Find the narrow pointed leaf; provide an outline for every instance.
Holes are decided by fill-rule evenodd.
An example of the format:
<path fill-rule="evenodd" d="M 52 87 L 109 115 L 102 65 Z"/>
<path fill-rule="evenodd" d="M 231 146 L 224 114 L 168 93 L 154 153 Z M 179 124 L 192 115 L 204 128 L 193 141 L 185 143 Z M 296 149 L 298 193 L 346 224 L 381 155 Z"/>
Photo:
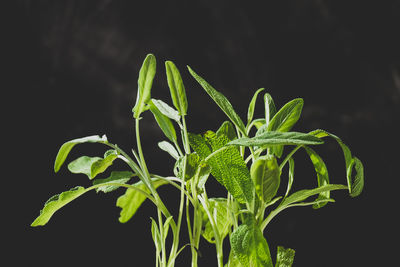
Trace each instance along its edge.
<path fill-rule="evenodd" d="M 290 267 L 293 265 L 295 254 L 295 250 L 294 250 L 290 248 L 285 248 L 281 246 L 278 246 L 277 253 L 277 258 L 275 267 Z"/>
<path fill-rule="evenodd" d="M 145 59 L 143 63 L 139 73 L 138 84 L 138 89 L 136 102 L 134 107 L 132 111 L 134 112 L 134 118 L 139 119 L 140 115 L 146 108 L 146 104 L 150 101 L 151 95 L 151 89 L 156 71 L 156 60 L 153 54 L 148 54 Z"/>
<path fill-rule="evenodd" d="M 156 120 L 159 126 L 167 138 L 172 142 L 176 142 L 177 138 L 175 129 L 170 119 L 166 116 L 161 113 L 158 108 L 154 105 L 152 101 L 149 102 L 150 109 Z"/>
<path fill-rule="evenodd" d="M 68 164 L 68 168 L 71 173 L 79 174 L 80 173 L 87 175 L 89 179 L 93 179 L 92 174 L 91 168 L 93 164 L 94 163 L 103 159 L 99 157 L 94 157 L 82 156 Z"/>
<path fill-rule="evenodd" d="M 111 166 L 113 164 L 114 160 L 118 158 L 118 153 L 114 150 L 110 150 L 106 152 L 103 159 L 98 160 L 92 163 L 91 168 L 91 173 L 90 177 L 91 179 L 95 178 L 98 174 L 102 173 L 107 170 L 107 168 Z"/>
<path fill-rule="evenodd" d="M 276 113 L 276 108 L 273 100 L 271 95 L 268 93 L 267 92 L 264 96 L 265 112 L 265 117 L 267 126 Z"/>
<path fill-rule="evenodd" d="M 102 192 L 107 193 L 115 190 L 119 188 L 119 186 L 113 185 L 109 185 L 112 183 L 126 184 L 134 175 L 135 174 L 129 171 L 113 171 L 108 178 L 101 179 L 97 179 L 93 181 L 93 185 L 104 184 L 103 186 L 96 188 L 96 192 Z"/>
<path fill-rule="evenodd" d="M 317 178 L 318 186 L 319 187 L 329 184 L 329 177 L 327 168 L 324 162 L 320 156 L 312 149 L 308 147 L 304 147 L 310 158 L 314 166 L 314 168 L 317 174 Z M 330 197 L 330 191 L 326 191 L 319 194 L 317 200 L 325 199 L 329 199 Z M 320 208 L 326 205 L 327 203 L 326 201 L 325 203 L 317 204 L 313 205 L 313 208 L 316 209 Z"/>
<path fill-rule="evenodd" d="M 158 143 L 159 148 L 168 153 L 176 160 L 180 159 L 179 158 L 179 155 L 177 151 L 174 147 L 173 145 L 166 141 L 162 141 Z"/>
<path fill-rule="evenodd" d="M 190 67 L 188 67 L 189 71 L 191 74 L 215 102 L 228 117 L 232 122 L 239 130 L 242 134 L 246 135 L 245 126 L 243 122 L 234 110 L 231 103 L 229 101 L 224 95 L 216 90 L 201 77 L 194 72 Z"/>
<path fill-rule="evenodd" d="M 179 123 L 180 121 L 180 116 L 178 111 L 171 107 L 166 103 L 161 100 L 153 99 L 151 99 L 152 103 L 157 107 L 162 114 L 173 120 L 174 120 Z"/>
<path fill-rule="evenodd" d="M 62 145 L 59 150 L 55 160 L 54 169 L 55 172 L 58 172 L 62 165 L 65 161 L 68 155 L 74 146 L 78 144 L 85 143 L 103 143 L 107 142 L 107 139 L 105 135 L 101 137 L 97 135 L 92 135 L 94 136 L 91 136 L 75 139 L 67 142 Z"/>
<path fill-rule="evenodd" d="M 224 121 L 224 122 L 216 132 L 217 136 L 224 135 L 226 135 L 227 136 L 229 140 L 233 140 L 237 138 L 235 129 L 233 125 L 230 121 Z"/>
<path fill-rule="evenodd" d="M 352 174 L 353 166 L 356 171 L 355 177 L 354 177 L 352 185 L 352 190 L 350 196 L 355 197 L 361 194 L 362 191 L 364 186 L 364 170 L 362 162 L 357 158 L 353 156 L 353 160 L 350 167 L 348 169 L 349 173 L 348 174 L 349 177 L 352 177 Z"/>
<path fill-rule="evenodd" d="M 285 198 L 287 196 L 291 189 L 294 179 L 294 172 L 295 164 L 293 158 L 290 158 L 289 161 L 289 166 L 288 183 L 287 190 L 285 194 Z"/>
<path fill-rule="evenodd" d="M 271 132 L 266 132 L 258 136 L 250 138 L 245 137 L 234 140 L 229 142 L 228 145 L 253 146 L 264 146 L 269 147 L 267 146 L 286 145 L 316 145 L 324 143 L 321 139 L 310 134 L 295 132 L 285 132 L 269 131 Z"/>
<path fill-rule="evenodd" d="M 249 125 L 253 119 L 254 114 L 255 106 L 257 99 L 258 94 L 265 89 L 263 88 L 259 88 L 254 94 L 252 98 L 248 108 L 247 121 L 247 125 Z"/>
<path fill-rule="evenodd" d="M 166 61 L 165 63 L 168 85 L 169 85 L 171 97 L 174 105 L 179 112 L 180 115 L 186 115 L 187 113 L 187 108 L 188 106 L 187 99 L 183 82 L 179 71 L 173 62 L 169 61 Z"/>
<path fill-rule="evenodd" d="M 231 217 L 228 212 L 230 212 L 227 206 L 227 202 L 225 198 L 209 198 L 209 209 L 218 230 L 219 235 L 222 241 L 228 234 L 231 226 L 232 226 L 232 221 Z M 215 243 L 215 239 L 214 232 L 207 214 L 202 207 L 203 221 L 203 226 L 202 235 L 207 241 L 211 243 Z"/>
<path fill-rule="evenodd" d="M 44 208 L 40 211 L 40 215 L 35 219 L 31 226 L 42 226 L 46 224 L 57 210 L 58 210 L 83 194 L 87 192 L 87 190 L 83 187 L 80 186 L 73 188 L 70 190 L 56 195 L 52 197 L 45 203 Z"/>

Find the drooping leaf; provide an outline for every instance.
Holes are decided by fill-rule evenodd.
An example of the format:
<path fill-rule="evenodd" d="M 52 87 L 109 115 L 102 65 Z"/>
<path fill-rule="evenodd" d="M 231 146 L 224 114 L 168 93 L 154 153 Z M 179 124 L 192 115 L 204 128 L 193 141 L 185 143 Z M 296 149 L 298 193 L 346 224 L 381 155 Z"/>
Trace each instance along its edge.
<path fill-rule="evenodd" d="M 231 103 L 229 101 L 224 95 L 216 90 L 201 77 L 197 74 L 188 66 L 189 71 L 191 74 L 203 88 L 210 96 L 214 101 L 229 118 L 232 122 L 239 130 L 242 134 L 246 135 L 245 126 L 243 122 L 234 110 Z"/>
<path fill-rule="evenodd" d="M 319 138 L 327 137 L 328 136 L 336 140 L 342 149 L 344 156 L 345 161 L 347 178 L 348 187 L 351 197 L 355 197 L 361 194 L 364 186 L 364 176 L 363 165 L 361 161 L 357 158 L 352 156 L 351 152 L 347 145 L 345 145 L 341 139 L 337 136 L 324 130 L 318 129 L 309 133 L 309 134 L 313 135 Z M 352 170 L 354 166 L 356 173 L 352 178 Z"/>
<path fill-rule="evenodd" d="M 187 99 L 183 82 L 179 71 L 173 62 L 169 61 L 166 61 L 165 63 L 168 85 L 169 85 L 171 97 L 174 105 L 179 112 L 180 115 L 186 115 L 188 106 Z"/>
<path fill-rule="evenodd" d="M 97 161 L 102 160 L 102 158 L 98 157 L 94 157 L 82 156 L 80 157 L 68 164 L 68 168 L 71 173 L 79 174 L 80 173 L 87 175 L 89 179 L 93 179 L 93 177 L 91 175 L 91 167 L 93 163 Z"/>
<path fill-rule="evenodd" d="M 262 267 L 273 267 L 273 265 L 270 253 L 268 244 L 261 231 L 257 225 L 254 216 L 248 216 L 249 218 L 245 220 L 245 222 L 237 228 L 235 230 L 230 237 L 230 241 L 232 250 L 235 256 L 243 266 Z"/>
<path fill-rule="evenodd" d="M 122 209 L 120 213 L 119 222 L 123 223 L 127 222 L 131 218 L 146 199 L 146 196 L 138 191 L 128 187 L 124 195 L 120 196 L 117 200 L 116 206 Z M 167 183 L 166 181 L 159 179 L 152 179 L 152 182 L 155 189 L 159 188 L 158 187 Z M 132 185 L 143 191 L 149 193 L 149 191 L 145 185 L 140 181 Z"/>
<path fill-rule="evenodd" d="M 178 160 L 179 156 L 178 152 L 176 150 L 173 145 L 166 141 L 162 141 L 158 143 L 159 148 L 168 153 L 175 159 Z"/>
<path fill-rule="evenodd" d="M 141 113 L 146 110 L 146 104 L 150 101 L 151 95 L 151 89 L 156 71 L 156 60 L 153 54 L 148 54 L 145 59 L 143 63 L 139 73 L 138 84 L 138 89 L 136 102 L 134 107 L 132 110 L 134 114 L 134 118 L 138 119 Z"/>
<path fill-rule="evenodd" d="M 153 99 L 151 99 L 151 101 L 159 110 L 162 114 L 173 120 L 174 120 L 179 123 L 180 121 L 180 116 L 178 111 L 171 107 L 166 103 L 161 100 Z"/>
<path fill-rule="evenodd" d="M 134 175 L 135 174 L 129 171 L 113 171 L 108 178 L 101 179 L 97 179 L 93 181 L 93 185 L 104 184 L 103 186 L 96 188 L 96 192 L 102 192 L 107 193 L 115 190 L 119 188 L 120 187 L 115 185 L 112 183 L 126 184 Z"/>
<path fill-rule="evenodd" d="M 176 142 L 177 138 L 175 129 L 171 121 L 167 116 L 163 115 L 160 111 L 154 104 L 151 100 L 149 103 L 150 109 L 156 120 L 159 126 L 167 138 L 172 142 Z"/>
<path fill-rule="evenodd" d="M 264 96 L 265 112 L 265 117 L 267 126 L 276 113 L 276 108 L 273 100 L 271 95 L 268 93 L 267 92 Z"/>
<path fill-rule="evenodd" d="M 289 194 L 289 193 L 291 189 L 294 179 L 294 172 L 295 164 L 293 158 L 290 158 L 289 161 L 289 166 L 288 181 L 287 192 L 286 190 L 285 197 Z"/>
<path fill-rule="evenodd" d="M 275 267 L 290 267 L 293 265 L 295 254 L 295 250 L 294 250 L 290 248 L 285 248 L 281 246 L 278 246 L 277 251 L 277 258 Z"/>
<path fill-rule="evenodd" d="M 91 176 L 90 174 L 91 179 L 95 178 L 98 174 L 103 173 L 109 167 L 112 165 L 114 160 L 118 158 L 118 154 L 117 151 L 113 150 L 110 150 L 106 152 L 103 159 L 98 160 L 92 163 L 91 168 Z"/>
<path fill-rule="evenodd" d="M 44 208 L 40 211 L 40 215 L 35 219 L 31 226 L 42 226 L 46 224 L 57 210 L 58 210 L 83 194 L 87 192 L 87 190 L 83 187 L 79 186 L 74 188 L 73 188 L 60 194 L 58 194 L 52 197 L 45 203 Z"/>
<path fill-rule="evenodd" d="M 261 201 L 265 203 L 269 203 L 276 194 L 280 184 L 280 177 L 281 173 L 275 157 L 271 155 L 266 155 L 268 156 L 259 157 L 252 165 L 250 170 L 251 176 L 255 185 L 255 190 Z"/>
<path fill-rule="evenodd" d="M 182 179 L 184 168 L 185 170 L 185 176 L 184 180 L 187 181 L 193 178 L 196 173 L 198 167 L 200 163 L 200 158 L 197 153 L 190 153 L 192 154 L 186 155 L 179 160 L 177 161 L 176 165 L 177 169 L 177 173 L 175 175 L 181 179 Z M 186 159 L 186 164 L 185 161 L 185 157 Z"/>
<path fill-rule="evenodd" d="M 258 94 L 265 89 L 263 88 L 259 88 L 254 94 L 249 105 L 248 110 L 247 121 L 247 125 L 249 125 L 253 119 L 254 114 L 255 106 L 257 99 Z"/>
<path fill-rule="evenodd" d="M 228 145 L 253 146 L 259 146 L 272 147 L 278 145 L 318 145 L 324 142 L 320 139 L 310 134 L 295 132 L 285 132 L 269 131 L 271 132 L 266 132 L 260 135 L 250 138 L 245 137 L 234 140 L 229 142 Z"/>
<path fill-rule="evenodd" d="M 228 212 L 227 202 L 225 198 L 209 198 L 209 211 L 212 216 L 221 239 L 222 241 L 226 237 L 229 232 L 229 230 L 232 225 L 232 221 L 231 217 Z M 213 229 L 211 225 L 210 219 L 209 219 L 207 214 L 203 209 L 203 225 L 204 227 L 202 231 L 202 235 L 207 241 L 211 243 L 215 243 L 215 238 Z"/>
<path fill-rule="evenodd" d="M 223 123 L 217 131 L 216 133 L 218 135 L 216 136 L 225 135 L 227 136 L 229 140 L 233 140 L 237 138 L 235 129 L 232 123 L 228 121 L 224 121 Z"/>
<path fill-rule="evenodd" d="M 101 137 L 97 135 L 92 135 L 94 136 L 90 136 L 71 140 L 63 144 L 60 148 L 56 157 L 55 163 L 54 166 L 54 172 L 58 172 L 62 165 L 65 161 L 68 155 L 74 146 L 78 144 L 85 143 L 103 143 L 107 142 L 107 137 L 104 135 Z"/>
<path fill-rule="evenodd" d="M 312 149 L 308 147 L 304 147 L 310 158 L 314 166 L 314 168 L 317 174 L 317 177 L 318 187 L 329 184 L 329 177 L 327 168 L 324 162 L 320 156 Z M 330 191 L 327 191 L 320 193 L 317 199 L 318 200 L 325 199 L 329 199 L 330 197 Z M 316 209 L 320 208 L 326 205 L 328 203 L 326 202 L 322 202 L 324 203 L 314 205 L 313 208 Z"/>

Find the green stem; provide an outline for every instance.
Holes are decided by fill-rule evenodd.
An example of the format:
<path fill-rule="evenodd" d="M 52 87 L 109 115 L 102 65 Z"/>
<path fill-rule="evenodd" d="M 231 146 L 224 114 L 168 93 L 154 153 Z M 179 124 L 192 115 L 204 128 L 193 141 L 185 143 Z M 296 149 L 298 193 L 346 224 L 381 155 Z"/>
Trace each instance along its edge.
<path fill-rule="evenodd" d="M 282 171 L 282 170 L 285 165 L 294 154 L 296 151 L 302 147 L 304 146 L 301 145 L 296 147 L 285 157 L 285 158 L 282 162 L 279 167 L 281 171 Z"/>

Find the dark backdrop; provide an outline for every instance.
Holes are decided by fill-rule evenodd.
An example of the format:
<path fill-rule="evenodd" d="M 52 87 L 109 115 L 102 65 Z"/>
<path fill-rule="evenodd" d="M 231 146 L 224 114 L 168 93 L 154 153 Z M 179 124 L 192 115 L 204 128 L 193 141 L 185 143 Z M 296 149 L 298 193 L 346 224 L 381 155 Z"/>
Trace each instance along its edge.
<path fill-rule="evenodd" d="M 305 132 L 319 127 L 339 135 L 365 165 L 366 186 L 362 196 L 352 200 L 346 193 L 332 193 L 337 202 L 317 211 L 307 208 L 289 209 L 271 223 L 266 233 L 273 256 L 278 244 L 296 249 L 295 266 L 394 266 L 398 231 L 394 216 L 398 211 L 396 193 L 399 177 L 396 171 L 399 146 L 397 128 L 400 112 L 400 68 L 398 35 L 400 7 L 399 1 L 334 1 L 320 0 L 255 2 L 251 1 L 111 1 L 26 1 L 11 1 L 3 9 L 6 29 L 2 36 L 4 59 L 6 70 L 2 112 L 6 162 L 2 164 L 6 174 L 3 178 L 3 221 L 6 239 L 6 254 L 16 262 L 12 266 L 54 266 L 60 263 L 78 266 L 129 266 L 154 266 L 153 247 L 150 232 L 150 216 L 156 216 L 154 207 L 146 202 L 131 221 L 125 224 L 118 223 L 119 208 L 115 207 L 115 200 L 123 190 L 110 194 L 87 194 L 56 213 L 47 226 L 40 228 L 28 227 L 48 197 L 77 185 L 89 185 L 86 176 L 69 174 L 65 167 L 57 174 L 52 173 L 53 161 L 60 145 L 67 140 L 94 134 L 106 134 L 111 141 L 128 150 L 134 146 L 134 130 L 131 109 L 135 101 L 139 68 L 147 53 L 154 53 L 158 60 L 157 73 L 151 96 L 170 102 L 163 65 L 165 60 L 173 60 L 180 69 L 186 86 L 189 104 L 188 129 L 194 133 L 216 128 L 227 119 L 185 69 L 188 64 L 228 97 L 238 112 L 245 120 L 248 102 L 256 89 L 264 86 L 279 106 L 296 97 L 303 97 L 305 102 L 302 117 L 294 130 Z M 151 115 L 145 114 L 141 126 L 145 154 L 151 171 L 170 176 L 173 162 L 156 147 L 163 137 Z M 332 140 L 317 149 L 326 160 L 332 182 L 345 183 L 344 162 L 339 146 Z M 295 183 L 297 188 L 306 188 L 315 185 L 315 175 L 303 152 L 298 152 Z M 199 266 L 216 266 L 213 247 L 202 242 Z M 105 150 L 97 145 L 83 145 L 74 151 L 70 159 L 84 153 L 94 156 Z M 174 206 L 179 194 L 174 188 L 160 189 L 162 196 Z M 177 266 L 188 266 L 189 248 L 179 258 Z M 219 193 L 220 185 L 211 183 L 215 196 Z M 260 101 L 256 113 L 262 117 L 262 105 Z"/>

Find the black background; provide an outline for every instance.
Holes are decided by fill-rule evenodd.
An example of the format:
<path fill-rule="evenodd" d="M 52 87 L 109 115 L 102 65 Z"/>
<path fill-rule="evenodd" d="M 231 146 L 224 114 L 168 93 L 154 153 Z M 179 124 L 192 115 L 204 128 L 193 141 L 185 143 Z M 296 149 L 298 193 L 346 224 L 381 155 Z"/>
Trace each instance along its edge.
<path fill-rule="evenodd" d="M 398 234 L 396 221 L 398 174 L 397 170 L 399 144 L 397 128 L 400 114 L 400 72 L 399 47 L 400 5 L 399 1 L 250 1 L 77 1 L 10 1 L 3 9 L 5 21 L 2 39 L 4 56 L 2 62 L 6 67 L 2 109 L 4 154 L 8 160 L 4 162 L 2 222 L 6 246 L 5 256 L 13 261 L 9 266 L 48 266 L 72 264 L 79 266 L 154 266 L 153 246 L 150 231 L 150 216 L 156 216 L 154 207 L 147 201 L 127 224 L 118 223 L 119 208 L 115 207 L 115 201 L 123 190 L 108 195 L 89 193 L 60 210 L 45 227 L 34 228 L 28 227 L 49 197 L 77 185 L 90 185 L 85 175 L 70 175 L 64 166 L 58 175 L 53 173 L 53 161 L 60 145 L 67 140 L 95 134 L 107 134 L 109 140 L 128 150 L 135 145 L 132 112 L 136 94 L 138 71 L 147 53 L 154 53 L 159 63 L 151 96 L 171 103 L 163 66 L 166 59 L 174 61 L 182 73 L 189 101 L 188 129 L 192 132 L 214 130 L 227 118 L 186 71 L 187 64 L 228 97 L 244 121 L 248 104 L 256 89 L 263 87 L 271 94 L 279 107 L 295 97 L 303 97 L 305 102 L 302 117 L 293 130 L 306 131 L 321 128 L 337 134 L 365 164 L 366 188 L 360 197 L 352 199 L 344 192 L 333 192 L 336 202 L 318 211 L 307 208 L 288 209 L 272 221 L 265 233 L 274 258 L 277 245 L 296 249 L 295 266 L 395 266 Z M 152 172 L 171 176 L 173 163 L 168 155 L 158 150 L 156 143 L 164 139 L 151 114 L 144 114 L 141 127 L 145 156 Z M 344 160 L 339 146 L 333 141 L 316 148 L 327 164 L 332 182 L 345 183 Z M 296 155 L 295 189 L 315 187 L 315 175 L 304 151 Z M 203 242 L 198 266 L 216 266 L 214 248 Z M 101 155 L 105 149 L 91 143 L 75 149 L 69 159 L 85 154 L 90 156 Z M 159 191 L 172 210 L 176 209 L 179 192 L 171 188 L 164 188 Z M 185 249 L 176 266 L 189 266 L 190 251 Z M 222 192 L 220 184 L 210 182 L 210 195 L 217 196 Z M 262 102 L 258 101 L 256 114 L 262 116 Z M 182 246 L 188 238 L 183 236 Z"/>

